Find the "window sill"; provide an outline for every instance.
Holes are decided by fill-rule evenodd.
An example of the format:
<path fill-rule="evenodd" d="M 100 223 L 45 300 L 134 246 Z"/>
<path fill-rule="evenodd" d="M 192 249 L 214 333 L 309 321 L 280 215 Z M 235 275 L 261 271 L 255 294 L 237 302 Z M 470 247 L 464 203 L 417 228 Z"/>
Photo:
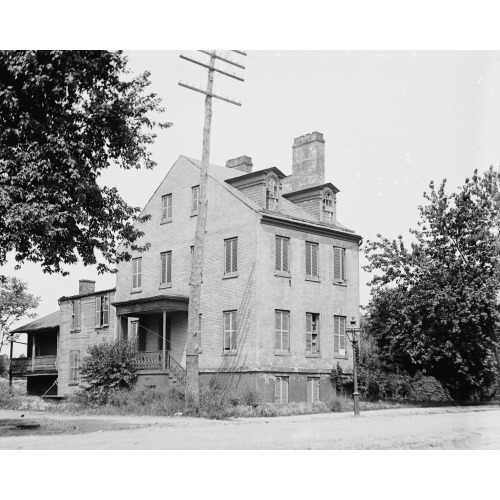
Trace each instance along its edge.
<path fill-rule="evenodd" d="M 222 356 L 235 356 L 237 355 L 237 351 L 224 351 L 222 354 Z"/>
<path fill-rule="evenodd" d="M 238 272 L 234 272 L 236 273 L 223 274 L 225 275 L 221 278 L 223 279 L 227 279 L 236 278 L 238 277 Z"/>
<path fill-rule="evenodd" d="M 281 356 L 285 357 L 290 356 L 290 351 L 279 350 L 275 350 L 274 352 L 275 356 Z"/>
<path fill-rule="evenodd" d="M 159 289 L 173 288 L 172 287 L 172 283 L 171 282 L 169 283 L 161 284 L 159 285 Z"/>
<path fill-rule="evenodd" d="M 308 276 L 306 275 L 305 279 L 306 281 L 317 282 L 321 282 L 321 279 L 318 277 L 312 276 Z"/>
<path fill-rule="evenodd" d="M 171 223 L 172 223 L 172 219 L 163 219 L 160 221 L 160 225 Z"/>
<path fill-rule="evenodd" d="M 346 281 L 338 282 L 334 281 L 333 284 L 334 285 L 343 287 L 347 287 L 347 283 Z"/>
<path fill-rule="evenodd" d="M 96 326 L 95 329 L 96 333 L 99 333 L 99 331 L 108 329 L 109 327 L 109 325 L 104 325 L 102 326 Z"/>
<path fill-rule="evenodd" d="M 138 288 L 136 289 L 132 289 L 130 293 L 133 294 L 140 293 L 142 292 L 142 288 Z"/>
<path fill-rule="evenodd" d="M 68 383 L 68 386 L 76 386 L 80 385 L 76 382 L 71 382 L 73 383 Z"/>
<path fill-rule="evenodd" d="M 286 278 L 291 278 L 291 274 L 289 272 L 279 271 L 275 271 L 273 276 Z"/>
<path fill-rule="evenodd" d="M 194 217 L 198 215 L 198 212 L 192 212 L 190 215 L 190 217 Z"/>
<path fill-rule="evenodd" d="M 312 353 L 306 353 L 305 356 L 307 358 L 319 358 L 321 357 L 320 353 L 310 354 Z"/>
<path fill-rule="evenodd" d="M 80 333 L 81 331 L 81 329 L 79 328 L 75 329 L 71 329 L 70 332 L 71 334 L 76 333 Z"/>
<path fill-rule="evenodd" d="M 334 359 L 340 359 L 347 360 L 348 358 L 348 356 L 344 355 L 334 354 Z"/>

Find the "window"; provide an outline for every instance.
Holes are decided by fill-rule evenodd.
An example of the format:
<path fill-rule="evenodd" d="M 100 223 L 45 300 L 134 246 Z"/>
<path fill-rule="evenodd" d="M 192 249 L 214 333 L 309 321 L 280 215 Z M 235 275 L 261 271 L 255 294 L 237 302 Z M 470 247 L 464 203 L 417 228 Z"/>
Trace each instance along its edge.
<path fill-rule="evenodd" d="M 334 276 L 334 282 L 346 282 L 345 269 L 345 249 L 341 248 L 333 247 L 334 255 L 334 262 L 333 266 Z"/>
<path fill-rule="evenodd" d="M 306 278 L 318 278 L 318 243 L 306 242 Z"/>
<path fill-rule="evenodd" d="M 289 311 L 275 310 L 275 350 L 282 351 L 289 352 L 289 319 L 290 315 Z"/>
<path fill-rule="evenodd" d="M 96 327 L 103 327 L 108 326 L 109 322 L 109 298 L 106 294 L 105 296 L 100 296 L 96 297 L 95 301 L 96 305 Z"/>
<path fill-rule="evenodd" d="M 324 195 L 322 202 L 322 208 L 323 222 L 334 224 L 334 201 L 333 196 L 331 192 L 327 191 Z"/>
<path fill-rule="evenodd" d="M 162 222 L 167 222 L 172 220 L 172 194 L 167 194 L 169 195 L 162 196 Z"/>
<path fill-rule="evenodd" d="M 279 202 L 278 195 L 278 184 L 277 180 L 271 177 L 268 181 L 267 185 L 266 194 L 266 209 L 277 211 L 279 207 L 278 202 Z"/>
<path fill-rule="evenodd" d="M 233 238 L 231 239 L 225 240 L 225 275 L 237 274 L 237 238 Z"/>
<path fill-rule="evenodd" d="M 133 279 L 132 288 L 135 289 L 140 289 L 142 285 L 142 257 L 138 258 L 132 259 L 132 269 Z"/>
<path fill-rule="evenodd" d="M 334 354 L 338 356 L 346 356 L 346 317 L 340 316 L 334 316 Z"/>
<path fill-rule="evenodd" d="M 200 188 L 199 186 L 196 186 L 192 187 L 192 197 L 191 214 L 193 215 L 198 214 L 199 202 L 199 196 Z"/>
<path fill-rule="evenodd" d="M 306 313 L 306 354 L 319 354 L 319 314 Z"/>
<path fill-rule="evenodd" d="M 275 377 L 275 403 L 280 404 L 288 404 L 288 399 L 289 377 Z"/>
<path fill-rule="evenodd" d="M 229 311 L 224 313 L 224 343 L 223 348 L 224 352 L 236 351 L 237 347 L 237 343 L 236 339 L 237 335 L 237 311 Z"/>
<path fill-rule="evenodd" d="M 276 271 L 288 273 L 289 271 L 289 238 L 279 237 L 281 236 L 276 236 Z"/>
<path fill-rule="evenodd" d="M 81 325 L 81 303 L 80 299 L 76 300 L 71 301 L 71 330 L 76 330 L 80 329 Z"/>
<path fill-rule="evenodd" d="M 319 378 L 315 377 L 308 377 L 307 380 L 307 402 L 310 403 L 318 402 L 319 400 Z"/>
<path fill-rule="evenodd" d="M 160 285 L 171 284 L 172 280 L 172 252 L 170 251 L 161 253 L 161 278 Z"/>
<path fill-rule="evenodd" d="M 77 350 L 71 350 L 69 356 L 69 384 L 78 384 L 80 361 L 80 352 Z"/>

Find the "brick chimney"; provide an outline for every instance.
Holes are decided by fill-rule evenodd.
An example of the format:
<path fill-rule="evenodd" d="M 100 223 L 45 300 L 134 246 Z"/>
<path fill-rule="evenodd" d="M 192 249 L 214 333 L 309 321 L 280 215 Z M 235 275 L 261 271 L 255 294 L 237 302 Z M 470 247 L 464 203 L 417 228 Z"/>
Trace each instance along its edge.
<path fill-rule="evenodd" d="M 325 142 L 322 133 L 317 132 L 313 132 L 294 139 L 293 150 L 292 175 L 292 191 L 296 191 L 310 187 L 325 184 Z"/>
<path fill-rule="evenodd" d="M 226 163 L 226 168 L 233 168 L 240 171 L 247 173 L 251 173 L 253 165 L 251 158 L 247 156 L 240 156 L 240 157 L 233 159 L 228 160 Z"/>
<path fill-rule="evenodd" d="M 82 280 L 79 280 L 79 293 L 80 295 L 94 293 L 95 291 L 95 281 L 89 280 L 84 280 L 86 279 Z"/>

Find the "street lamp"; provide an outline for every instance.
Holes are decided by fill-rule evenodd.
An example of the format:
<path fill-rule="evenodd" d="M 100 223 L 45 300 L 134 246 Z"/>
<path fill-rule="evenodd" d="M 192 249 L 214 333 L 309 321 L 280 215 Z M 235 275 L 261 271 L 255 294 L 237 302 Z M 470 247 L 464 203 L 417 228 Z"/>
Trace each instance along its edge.
<path fill-rule="evenodd" d="M 360 412 L 359 407 L 359 396 L 357 384 L 357 373 L 356 350 L 356 346 L 358 342 L 361 329 L 356 327 L 356 321 L 354 316 L 351 321 L 351 328 L 346 329 L 346 334 L 349 341 L 351 342 L 353 350 L 353 373 L 354 389 L 353 393 L 354 411 L 354 416 L 359 416 Z"/>

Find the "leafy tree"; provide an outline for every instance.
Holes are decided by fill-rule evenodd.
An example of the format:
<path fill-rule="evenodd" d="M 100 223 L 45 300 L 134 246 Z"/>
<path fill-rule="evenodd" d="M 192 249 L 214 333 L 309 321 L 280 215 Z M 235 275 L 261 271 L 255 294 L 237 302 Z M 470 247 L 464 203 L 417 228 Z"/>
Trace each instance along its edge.
<path fill-rule="evenodd" d="M 9 365 L 10 361 L 8 356 L 5 354 L 1 354 L 0 357 L 0 377 L 5 377 L 8 375 Z"/>
<path fill-rule="evenodd" d="M 140 209 L 129 206 L 119 195 L 116 189 L 99 185 L 99 175 L 113 163 L 125 169 L 144 167 L 152 168 L 155 164 L 148 149 L 155 139 L 154 127 L 167 128 L 170 123 L 159 123 L 149 118 L 150 112 L 163 112 L 159 97 L 145 91 L 150 83 L 148 72 L 132 78 L 122 51 L 0 51 L 0 265 L 6 262 L 7 253 L 14 250 L 16 262 L 32 261 L 41 263 L 44 272 L 63 272 L 60 265 L 78 262 L 77 253 L 85 265 L 98 263 L 98 272 L 110 271 L 109 265 L 130 257 L 127 249 L 145 250 L 148 245 L 136 246 L 135 242 L 142 234 L 132 223 L 148 219 L 138 216 Z M 122 239 L 124 243 L 124 251 L 117 255 L 115 250 Z"/>
<path fill-rule="evenodd" d="M 80 371 L 82 379 L 85 384 L 85 389 L 90 392 L 105 392 L 111 389 L 131 388 L 137 377 L 137 351 L 134 342 L 118 341 L 113 342 L 102 342 L 88 347 L 88 356 L 83 359 Z"/>
<path fill-rule="evenodd" d="M 27 284 L 19 279 L 0 276 L 0 352 L 10 338 L 9 333 L 15 323 L 24 317 L 33 317 L 37 314 L 33 310 L 37 308 L 39 303 L 40 298 L 28 293 Z"/>
<path fill-rule="evenodd" d="M 370 330 L 375 337 L 382 352 L 390 354 L 408 370 L 422 369 L 442 382 L 455 399 L 483 398 L 489 395 L 495 382 L 495 369 L 500 370 L 498 363 L 499 334 L 497 325 L 500 318 L 498 299 L 500 290 L 500 172 L 491 167 L 482 177 L 475 172 L 456 193 L 445 193 L 446 180 L 437 189 L 430 183 L 430 193 L 423 193 L 427 204 L 419 207 L 420 215 L 419 228 L 410 231 L 415 240 L 409 247 L 405 245 L 401 236 L 391 241 L 378 235 L 378 241 L 368 242 L 367 256 L 369 263 L 364 269 L 376 273 L 372 281 L 372 298 L 368 308 Z"/>

